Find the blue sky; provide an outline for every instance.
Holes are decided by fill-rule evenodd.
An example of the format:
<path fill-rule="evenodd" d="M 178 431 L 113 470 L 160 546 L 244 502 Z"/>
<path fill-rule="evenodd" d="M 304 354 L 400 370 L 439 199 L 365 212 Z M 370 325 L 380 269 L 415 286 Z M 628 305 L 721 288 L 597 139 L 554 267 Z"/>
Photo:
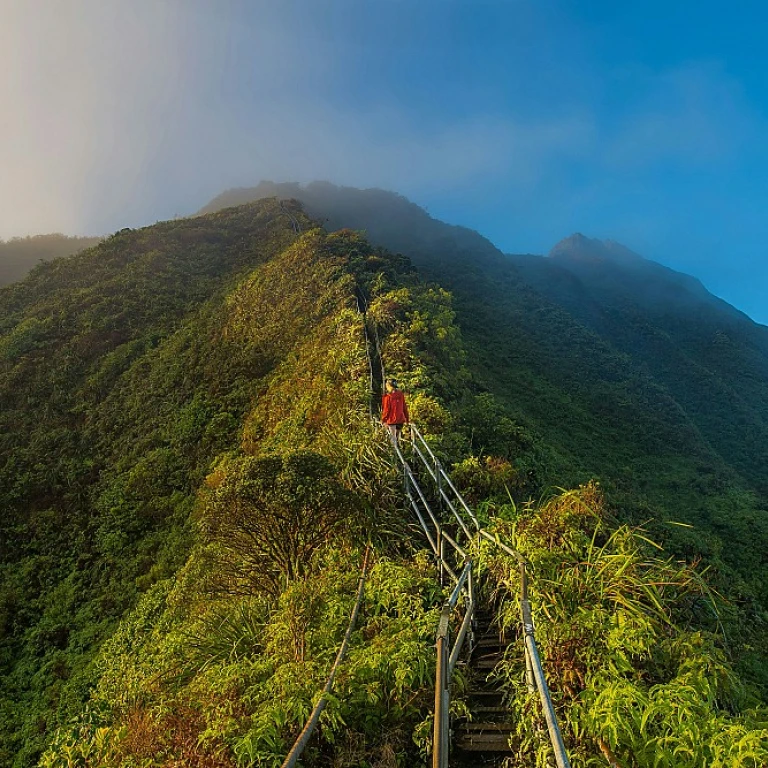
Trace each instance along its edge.
<path fill-rule="evenodd" d="M 309 181 L 313 179 L 400 191 L 441 219 L 478 229 L 505 251 L 542 253 L 571 232 L 619 240 L 643 255 L 699 277 L 708 288 L 767 325 L 768 163 L 768 50 L 763 41 L 768 9 L 763 3 L 522 1 L 318 0 L 267 2 L 224 0 L 139 0 L 105 3 L 94 0 L 5 0 L 0 44 L 0 237 L 54 230 L 100 233 L 192 212 L 227 186 L 255 184 L 261 179 Z"/>

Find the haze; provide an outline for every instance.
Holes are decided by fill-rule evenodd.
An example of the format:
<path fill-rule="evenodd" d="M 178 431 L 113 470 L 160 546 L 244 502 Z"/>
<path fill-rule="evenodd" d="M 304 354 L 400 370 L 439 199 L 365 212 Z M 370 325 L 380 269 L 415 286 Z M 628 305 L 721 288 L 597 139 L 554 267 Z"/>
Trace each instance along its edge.
<path fill-rule="evenodd" d="M 254 186 L 260 179 L 308 181 L 314 179 L 400 191 L 439 218 L 477 229 L 507 252 L 546 253 L 555 242 L 574 231 L 620 241 L 648 257 L 699 277 L 708 288 L 765 324 L 768 153 L 763 142 L 768 101 L 768 57 L 762 38 L 767 13 L 761 3 L 741 2 L 724 13 L 721 3 L 697 2 L 626 4 L 545 0 L 537 2 L 427 2 L 339 0 L 268 3 L 185 0 L 61 0 L 0 0 L 0 237 L 49 232 L 104 233 L 193 212 L 227 186 Z"/>

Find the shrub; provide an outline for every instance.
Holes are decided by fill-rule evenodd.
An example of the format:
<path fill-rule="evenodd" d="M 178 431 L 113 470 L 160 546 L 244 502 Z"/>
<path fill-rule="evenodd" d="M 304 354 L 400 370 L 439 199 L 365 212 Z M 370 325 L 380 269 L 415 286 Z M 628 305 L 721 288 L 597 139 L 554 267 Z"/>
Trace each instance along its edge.
<path fill-rule="evenodd" d="M 309 451 L 262 458 L 229 456 L 222 460 L 208 479 L 199 526 L 203 540 L 213 548 L 219 561 L 215 576 L 218 588 L 232 594 L 252 594 L 262 592 L 277 596 L 287 583 L 305 575 L 317 550 L 337 536 L 349 533 L 354 527 L 361 507 L 359 499 L 339 482 L 334 466 L 321 455 Z"/>

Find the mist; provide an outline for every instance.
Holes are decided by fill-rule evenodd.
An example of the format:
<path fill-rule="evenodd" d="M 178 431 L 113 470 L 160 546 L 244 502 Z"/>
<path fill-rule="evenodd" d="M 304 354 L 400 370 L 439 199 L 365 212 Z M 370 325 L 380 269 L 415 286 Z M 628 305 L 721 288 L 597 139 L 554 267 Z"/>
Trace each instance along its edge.
<path fill-rule="evenodd" d="M 252 12 L 235 3 L 163 2 L 105 3 L 92 0 L 70 0 L 56 4 L 10 0 L 0 32 L 0 99 L 4 105 L 0 128 L 0 238 L 43 232 L 100 233 L 193 211 L 226 186 L 251 185 L 263 178 L 299 180 L 328 179 L 344 184 L 385 187 L 413 193 L 459 187 L 515 164 L 522 174 L 542 154 L 570 141 L 582 126 L 516 122 L 499 115 L 471 114 L 460 120 L 428 122 L 385 98 L 364 103 L 332 104 L 333 82 L 355 52 L 314 38 L 303 24 L 299 6 L 257 4 Z"/>
<path fill-rule="evenodd" d="M 621 241 L 640 253 L 701 277 L 710 288 L 754 314 L 761 312 L 752 265 L 768 235 L 764 214 L 767 193 L 756 181 L 768 168 L 768 152 L 762 149 L 766 111 L 747 82 L 751 69 L 726 66 L 730 50 L 704 56 L 689 28 L 661 27 L 651 39 L 632 18 L 617 37 L 619 21 L 575 16 L 566 3 L 360 2 L 216 2 L 177 0 L 129 2 L 4 0 L 0 36 L 0 238 L 59 231 L 69 234 L 102 234 L 194 212 L 227 187 L 256 185 L 262 179 L 306 182 L 321 178 L 342 185 L 391 189 L 405 195 L 444 220 L 478 229 L 506 252 L 544 252 L 574 230 Z"/>

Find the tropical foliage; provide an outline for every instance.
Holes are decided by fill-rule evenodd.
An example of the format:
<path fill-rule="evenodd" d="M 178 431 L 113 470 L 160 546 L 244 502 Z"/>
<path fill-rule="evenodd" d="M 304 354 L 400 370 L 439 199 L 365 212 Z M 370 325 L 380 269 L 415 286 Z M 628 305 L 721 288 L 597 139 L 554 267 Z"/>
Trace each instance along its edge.
<path fill-rule="evenodd" d="M 738 679 L 732 661 L 749 661 L 758 680 L 763 659 L 730 642 L 731 632 L 761 609 L 754 575 L 736 570 L 742 605 L 725 602 L 708 586 L 696 553 L 727 569 L 717 529 L 684 529 L 670 537 L 677 560 L 658 552 L 634 523 L 668 481 L 638 497 L 652 465 L 688 473 L 683 455 L 704 456 L 669 397 L 653 384 L 629 375 L 607 347 L 598 345 L 580 365 L 602 367 L 604 417 L 590 421 L 579 371 L 568 370 L 594 336 L 559 315 L 541 321 L 565 356 L 546 377 L 499 360 L 500 338 L 523 310 L 511 295 L 487 307 L 480 302 L 487 280 L 471 265 L 447 264 L 445 283 L 462 283 L 459 291 L 423 282 L 408 259 L 371 246 L 361 233 L 345 229 L 330 234 L 316 226 L 295 202 L 267 199 L 241 208 L 119 233 L 88 252 L 41 265 L 24 281 L 0 291 L 0 708 L 0 764 L 20 767 L 279 766 L 319 695 L 349 622 L 363 563 L 369 553 L 362 612 L 305 765 L 386 767 L 423 765 L 430 748 L 434 632 L 445 593 L 404 509 L 401 483 L 386 436 L 372 424 L 384 370 L 405 388 L 413 416 L 490 528 L 522 550 L 532 566 L 532 593 L 543 654 L 575 764 L 670 765 L 759 765 L 765 752 L 765 716 L 756 690 Z M 522 727 L 538 709 L 522 686 L 519 647 L 499 667 L 517 723 L 517 764 L 547 760 L 536 730 Z M 504 628 L 516 626 L 516 571 L 484 545 L 476 552 Z M 759 497 L 738 483 L 713 491 L 723 476 L 716 473 L 678 495 L 705 505 L 730 498 L 728 531 L 745 524 Z M 592 484 L 549 500 L 546 486 L 555 476 L 577 481 L 597 467 L 619 467 L 639 456 L 646 462 L 626 488 L 609 476 L 608 499 Z M 434 226 L 419 244 L 435 266 Z M 738 544 L 757 567 L 763 554 L 744 539 Z M 604 429 L 613 449 L 584 446 Z M 646 397 L 652 405 L 633 421 L 631 405 Z M 490 317 L 502 317 L 501 330 L 486 334 Z M 512 348 L 530 350 L 522 332 Z"/>
<path fill-rule="evenodd" d="M 492 393 L 498 413 L 493 417 L 500 427 L 504 417 L 534 440 L 528 449 L 509 439 L 517 458 L 523 452 L 533 482 L 517 498 L 547 486 L 574 487 L 596 477 L 624 520 L 643 525 L 672 554 L 683 559 L 706 558 L 710 578 L 738 610 L 734 635 L 741 671 L 768 691 L 768 665 L 761 649 L 767 647 L 768 590 L 765 577 L 768 547 L 768 331 L 708 292 L 697 281 L 614 246 L 620 257 L 609 259 L 611 248 L 576 236 L 561 243 L 551 257 L 503 254 L 476 231 L 443 223 L 403 197 L 379 189 L 360 190 L 319 182 L 307 185 L 262 183 L 258 188 L 227 191 L 205 208 L 209 211 L 271 195 L 300 199 L 308 211 L 332 228 L 353 227 L 365 230 L 372 243 L 409 255 L 421 275 L 451 292 L 455 323 L 461 333 L 475 394 Z M 506 450 L 480 430 L 464 429 L 474 452 L 505 457 Z M 464 459 L 467 450 L 458 449 L 451 458 Z M 476 412 L 484 426 L 494 423 Z"/>
<path fill-rule="evenodd" d="M 768 761 L 768 710 L 739 679 L 724 650 L 719 617 L 721 598 L 710 590 L 697 568 L 668 558 L 638 529 L 617 522 L 607 511 L 602 492 L 593 484 L 558 495 L 539 507 L 498 506 L 492 531 L 523 553 L 529 565 L 532 608 L 538 619 L 536 633 L 573 764 L 676 768 L 706 766 L 762 766 Z M 526 764 L 527 756 L 535 753 L 542 768 L 552 759 L 548 743 L 530 725 L 531 715 L 539 712 L 538 695 L 525 691 L 522 643 L 517 640 L 495 672 L 505 684 L 513 720 L 518 726 L 514 741 L 517 764 Z M 497 600 L 500 629 L 511 634 L 519 626 L 519 568 L 486 542 L 479 553 Z"/>

